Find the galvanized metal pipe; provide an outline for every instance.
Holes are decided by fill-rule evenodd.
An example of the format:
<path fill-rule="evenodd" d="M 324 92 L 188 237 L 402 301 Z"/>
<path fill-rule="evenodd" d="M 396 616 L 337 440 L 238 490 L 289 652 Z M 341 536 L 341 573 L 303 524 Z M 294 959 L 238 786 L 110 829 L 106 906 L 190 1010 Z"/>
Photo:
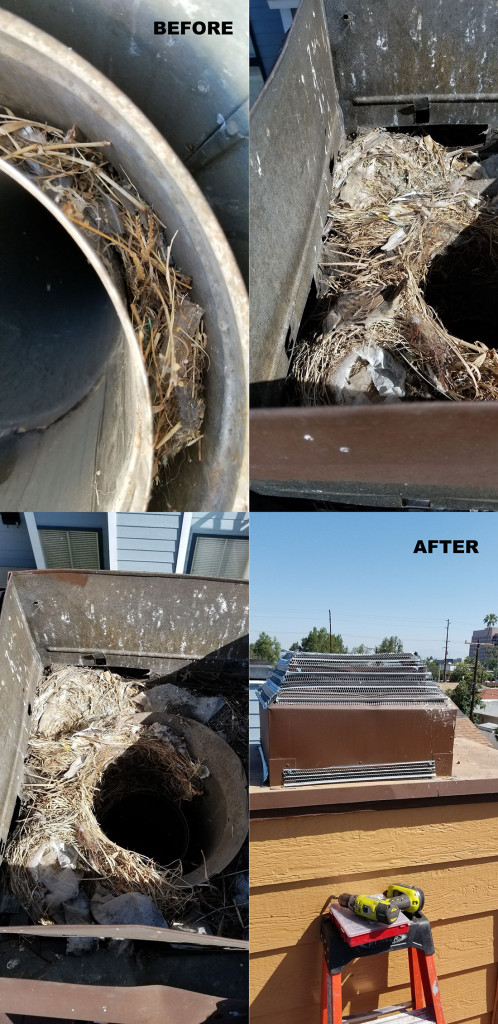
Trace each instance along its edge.
<path fill-rule="evenodd" d="M 120 0 L 52 0 L 2 0 L 2 8 L 24 19 L 60 41 L 87 60 L 128 96 L 153 123 L 191 173 L 219 220 L 243 271 L 247 269 L 248 219 L 248 30 L 246 5 L 227 0 L 216 0 L 215 8 L 209 15 L 232 24 L 232 33 L 226 36 L 206 33 L 194 35 L 191 30 L 173 35 L 155 35 L 153 29 L 155 19 L 162 18 L 173 21 L 207 20 L 206 13 L 187 0 L 137 0 L 127 4 Z"/>
<path fill-rule="evenodd" d="M 247 488 L 247 298 L 240 274 L 221 228 L 189 173 L 152 124 L 119 89 L 67 47 L 2 9 L 0 13 L 0 102 L 21 115 L 67 129 L 75 123 L 89 140 L 109 140 L 109 159 L 129 178 L 167 226 L 169 239 L 175 235 L 174 254 L 177 265 L 194 279 L 193 298 L 204 308 L 210 365 L 206 381 L 206 415 L 203 429 L 202 458 L 192 450 L 171 465 L 168 494 L 161 496 L 162 507 L 222 510 L 245 508 Z M 3 508 L 19 509 L 40 507 L 40 492 L 46 509 L 89 508 L 145 508 L 145 494 L 130 494 L 138 475 L 124 471 L 127 498 L 122 496 L 123 465 L 111 486 L 108 479 L 129 409 L 133 409 L 133 430 L 136 443 L 146 447 L 150 434 L 149 412 L 140 421 L 136 390 L 139 352 L 136 341 L 133 347 L 118 291 L 106 286 L 128 341 L 128 356 L 133 369 L 123 381 L 119 398 L 106 410 L 108 442 L 99 434 L 93 441 L 93 452 L 100 448 L 98 459 L 100 478 L 92 476 L 93 497 L 89 497 L 89 477 L 83 457 L 89 422 L 100 424 L 103 418 L 95 408 L 92 417 L 82 403 L 74 412 L 75 423 L 69 444 L 58 421 L 53 430 L 60 466 L 69 473 L 70 486 L 64 492 L 62 472 L 58 484 L 40 447 L 23 441 L 23 464 L 17 451 L 7 450 L 3 462 L 4 476 L 9 475 L 11 489 L 0 493 Z M 45 197 L 45 204 L 65 226 L 89 258 L 89 246 L 81 232 Z M 49 493 L 31 486 L 35 476 L 44 471 L 53 482 Z M 75 455 L 80 461 L 80 491 L 69 471 Z M 94 253 L 93 264 L 104 281 L 103 267 L 98 268 Z"/>
<path fill-rule="evenodd" d="M 41 508 L 64 510 L 114 508 L 139 511 L 146 507 L 150 491 L 152 468 L 152 417 L 145 371 L 118 282 L 112 278 L 83 235 L 63 216 L 58 207 L 12 164 L 0 160 L 0 271 L 2 294 L 0 306 L 0 348 L 2 364 L 2 390 L 0 402 L 0 505 L 7 510 Z"/>

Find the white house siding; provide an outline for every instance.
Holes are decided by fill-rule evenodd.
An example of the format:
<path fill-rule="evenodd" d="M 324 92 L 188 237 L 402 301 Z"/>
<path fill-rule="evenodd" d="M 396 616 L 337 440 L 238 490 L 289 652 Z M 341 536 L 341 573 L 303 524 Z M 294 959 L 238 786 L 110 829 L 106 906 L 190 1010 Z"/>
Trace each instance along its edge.
<path fill-rule="evenodd" d="M 22 513 L 20 526 L 5 526 L 0 519 L 0 588 L 4 588 L 6 584 L 7 574 L 10 569 L 35 569 L 36 565 L 26 524 Z"/>
<path fill-rule="evenodd" d="M 142 514 L 117 512 L 115 516 L 116 538 L 116 562 L 113 567 L 123 571 L 174 573 L 176 568 L 181 529 L 184 517 L 177 513 L 152 513 Z M 37 568 L 24 516 L 21 514 L 21 525 L 6 527 L 0 522 L 0 587 L 5 585 L 7 571 L 11 568 Z M 237 537 L 249 537 L 249 516 L 245 513 L 209 514 L 195 513 L 191 516 L 184 571 L 188 565 L 190 552 L 197 536 L 202 535 Z M 110 568 L 108 513 L 36 513 L 35 520 L 38 529 L 45 527 L 101 529 L 103 538 L 104 568 Z"/>
<path fill-rule="evenodd" d="M 260 742 L 260 730 L 259 701 L 257 696 L 257 692 L 261 684 L 261 680 L 256 680 L 250 679 L 249 686 L 249 742 L 257 744 Z"/>
<path fill-rule="evenodd" d="M 175 569 L 182 515 L 175 513 L 118 513 L 116 515 L 116 523 L 117 569 L 124 571 L 173 573 Z"/>

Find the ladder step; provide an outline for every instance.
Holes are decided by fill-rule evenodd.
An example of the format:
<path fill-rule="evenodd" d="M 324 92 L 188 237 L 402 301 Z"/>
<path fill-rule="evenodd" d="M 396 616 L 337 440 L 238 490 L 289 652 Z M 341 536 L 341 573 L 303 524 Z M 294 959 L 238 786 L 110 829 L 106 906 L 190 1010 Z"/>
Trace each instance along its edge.
<path fill-rule="evenodd" d="M 370 1013 L 363 1014 L 356 1016 L 343 1017 L 344 1024 L 378 1024 L 435 1024 L 435 1019 L 430 1010 L 405 1010 L 397 1011 L 395 1007 L 391 1008 L 387 1007 L 383 1010 L 375 1010 Z"/>

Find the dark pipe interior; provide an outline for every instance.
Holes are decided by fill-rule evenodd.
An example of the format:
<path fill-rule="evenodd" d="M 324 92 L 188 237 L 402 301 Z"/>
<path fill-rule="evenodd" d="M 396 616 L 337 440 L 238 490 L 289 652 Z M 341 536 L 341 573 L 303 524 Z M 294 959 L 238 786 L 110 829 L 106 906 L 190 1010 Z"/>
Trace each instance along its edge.
<path fill-rule="evenodd" d="M 167 797 L 159 796 L 152 790 L 124 796 L 110 806 L 100 820 L 101 828 L 112 841 L 123 848 L 134 851 L 155 861 L 164 866 L 178 860 L 182 860 L 187 850 L 189 838 L 188 826 L 184 814 Z"/>
<path fill-rule="evenodd" d="M 46 426 L 75 406 L 102 377 L 108 357 L 121 332 L 119 319 L 103 285 L 74 240 L 43 205 L 4 173 L 0 173 L 0 278 L 1 282 L 0 323 L 0 360 L 2 368 L 2 384 L 0 404 L 0 425 L 14 429 L 29 429 Z"/>
<path fill-rule="evenodd" d="M 496 326 L 498 313 L 498 246 L 490 242 L 489 234 L 484 229 L 480 217 L 470 227 L 461 232 L 453 244 L 443 253 L 434 259 L 427 274 L 424 292 L 425 301 L 434 308 L 447 330 L 453 335 L 467 342 L 481 341 L 491 349 L 497 346 Z"/>
<path fill-rule="evenodd" d="M 184 873 L 198 867 L 211 852 L 223 830 L 226 814 L 225 803 L 213 779 L 209 778 L 205 785 L 211 795 L 209 800 L 205 792 L 190 800 L 178 801 L 168 791 L 168 780 L 164 775 L 164 770 L 149 754 L 145 757 L 139 746 L 131 746 L 106 769 L 94 801 L 94 812 L 103 831 L 113 843 L 148 857 L 165 866 L 181 859 Z"/>

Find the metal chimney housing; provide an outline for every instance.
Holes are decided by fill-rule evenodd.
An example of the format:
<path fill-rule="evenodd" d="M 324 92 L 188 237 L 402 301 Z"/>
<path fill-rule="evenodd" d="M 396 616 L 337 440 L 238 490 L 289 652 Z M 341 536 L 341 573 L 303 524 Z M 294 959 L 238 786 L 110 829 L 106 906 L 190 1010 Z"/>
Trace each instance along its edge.
<path fill-rule="evenodd" d="M 268 679 L 259 689 L 262 750 L 269 769 L 269 786 L 290 786 L 388 779 L 430 778 L 451 775 L 456 711 L 456 707 L 443 693 L 418 655 L 348 655 L 290 652 L 283 655 Z"/>

